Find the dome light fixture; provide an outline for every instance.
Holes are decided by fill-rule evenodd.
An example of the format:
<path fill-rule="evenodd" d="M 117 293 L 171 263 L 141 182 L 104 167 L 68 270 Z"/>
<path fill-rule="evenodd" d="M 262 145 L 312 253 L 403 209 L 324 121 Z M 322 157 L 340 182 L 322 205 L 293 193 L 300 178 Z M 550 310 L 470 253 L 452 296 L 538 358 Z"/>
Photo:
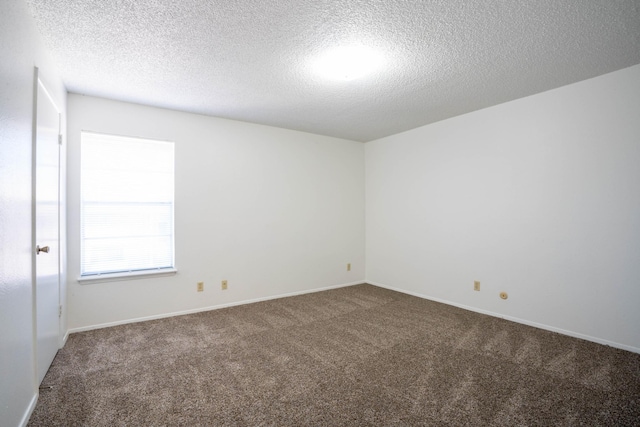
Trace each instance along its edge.
<path fill-rule="evenodd" d="M 355 44 L 337 47 L 329 50 L 317 58 L 314 65 L 315 71 L 320 75 L 329 80 L 346 81 L 354 80 L 365 76 L 379 69 L 383 63 L 383 56 L 375 50 L 369 47 L 359 44 Z"/>

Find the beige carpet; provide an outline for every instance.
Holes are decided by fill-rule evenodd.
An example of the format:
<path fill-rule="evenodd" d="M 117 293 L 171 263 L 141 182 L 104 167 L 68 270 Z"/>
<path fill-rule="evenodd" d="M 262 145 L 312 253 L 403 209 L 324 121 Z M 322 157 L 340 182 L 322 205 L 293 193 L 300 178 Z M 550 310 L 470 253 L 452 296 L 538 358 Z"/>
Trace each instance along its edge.
<path fill-rule="evenodd" d="M 223 425 L 306 426 L 372 425 L 497 426 L 623 426 L 640 425 L 640 355 L 536 329 L 368 285 L 351 287 L 237 307 L 74 334 L 59 353 L 43 383 L 54 388 L 42 391 L 29 426 L 218 426 Z"/>

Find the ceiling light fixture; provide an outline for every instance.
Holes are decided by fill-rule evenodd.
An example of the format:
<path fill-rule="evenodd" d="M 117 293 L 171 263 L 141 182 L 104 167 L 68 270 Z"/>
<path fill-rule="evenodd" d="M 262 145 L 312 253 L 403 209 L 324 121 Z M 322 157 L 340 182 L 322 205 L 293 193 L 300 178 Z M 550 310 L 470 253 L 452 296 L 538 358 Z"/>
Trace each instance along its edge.
<path fill-rule="evenodd" d="M 379 69 L 383 63 L 383 56 L 378 52 L 371 48 L 361 45 L 349 45 L 335 48 L 328 51 L 316 59 L 314 66 L 315 71 L 326 79 L 348 81 L 363 77 Z"/>

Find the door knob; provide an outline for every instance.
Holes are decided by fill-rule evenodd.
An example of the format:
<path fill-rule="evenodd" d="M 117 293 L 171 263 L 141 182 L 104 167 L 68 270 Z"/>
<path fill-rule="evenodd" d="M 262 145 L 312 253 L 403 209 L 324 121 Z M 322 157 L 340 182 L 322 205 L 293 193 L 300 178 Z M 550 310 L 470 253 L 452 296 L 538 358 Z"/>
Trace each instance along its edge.
<path fill-rule="evenodd" d="M 41 252 L 49 253 L 49 246 L 40 247 L 39 244 L 36 248 L 36 253 L 37 255 Z"/>

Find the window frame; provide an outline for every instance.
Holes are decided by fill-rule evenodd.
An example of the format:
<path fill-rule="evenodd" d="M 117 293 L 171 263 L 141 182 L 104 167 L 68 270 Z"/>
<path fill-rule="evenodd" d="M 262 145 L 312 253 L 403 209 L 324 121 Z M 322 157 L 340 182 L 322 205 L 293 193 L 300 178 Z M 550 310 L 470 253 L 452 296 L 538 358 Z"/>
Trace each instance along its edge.
<path fill-rule="evenodd" d="M 79 194 L 80 228 L 82 228 L 84 217 L 82 212 L 83 208 L 83 197 L 82 188 L 83 182 L 82 163 L 83 135 L 88 134 L 97 135 L 103 137 L 112 137 L 115 139 L 128 139 L 156 143 L 168 143 L 173 145 L 173 192 L 171 204 L 172 211 L 171 216 L 171 233 L 172 255 L 171 267 L 160 267 L 135 270 L 126 270 L 111 272 L 104 272 L 85 274 L 80 273 L 76 280 L 81 284 L 85 284 L 142 279 L 153 277 L 172 276 L 178 273 L 175 260 L 175 199 L 175 142 L 166 140 L 108 133 L 82 130 L 80 133 L 80 190 Z M 82 271 L 83 243 L 83 233 L 80 229 L 79 261 L 79 270 Z"/>

